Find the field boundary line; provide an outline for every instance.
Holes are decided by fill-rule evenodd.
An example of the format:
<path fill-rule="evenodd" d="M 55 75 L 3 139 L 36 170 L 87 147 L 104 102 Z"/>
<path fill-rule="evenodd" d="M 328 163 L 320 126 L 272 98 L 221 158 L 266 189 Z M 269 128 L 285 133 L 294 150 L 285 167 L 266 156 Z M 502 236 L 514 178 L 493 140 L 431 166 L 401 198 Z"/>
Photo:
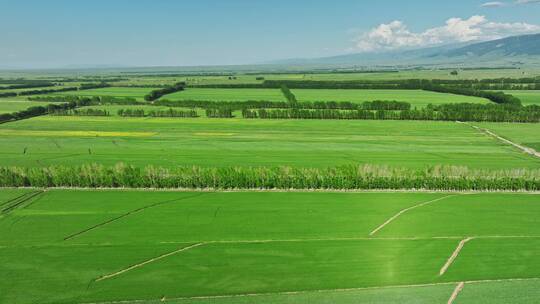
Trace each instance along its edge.
<path fill-rule="evenodd" d="M 459 294 L 463 289 L 465 285 L 465 282 L 460 282 L 456 287 L 453 292 L 447 303 L 447 304 L 451 304 L 455 301 Z"/>
<path fill-rule="evenodd" d="M 409 207 L 398 212 L 398 213 L 391 217 L 382 224 L 376 228 L 372 231 L 371 231 L 369 235 L 372 236 L 399 217 L 403 214 L 409 211 L 429 204 L 446 199 L 447 198 L 454 197 L 458 195 L 448 195 L 443 197 L 442 197 L 425 202 Z"/>
<path fill-rule="evenodd" d="M 185 251 L 198 247 L 205 245 L 207 243 L 198 243 L 167 253 L 161 255 L 133 265 L 116 272 L 106 275 L 99 277 L 93 281 L 97 282 L 112 278 L 137 268 L 143 267 L 143 266 L 165 258 L 179 253 Z"/>
<path fill-rule="evenodd" d="M 428 193 L 439 194 L 443 193 L 448 194 L 472 194 L 491 193 L 514 194 L 522 194 L 539 195 L 540 191 L 528 190 L 450 190 L 418 189 L 336 189 L 263 189 L 255 188 L 233 189 L 205 188 L 131 188 L 98 187 L 96 188 L 88 187 L 5 187 L 0 187 L 0 190 L 7 189 L 37 189 L 60 190 L 96 191 L 130 191 L 153 192 L 179 192 L 202 193 L 290 193 L 347 193 L 351 194 L 372 193 Z"/>
<path fill-rule="evenodd" d="M 440 240 L 462 240 L 464 236 L 433 236 L 429 237 L 362 237 L 340 238 L 322 238 L 300 239 L 277 239 L 255 240 L 207 240 L 177 241 L 162 241 L 154 243 L 145 243 L 146 246 L 151 246 L 165 244 L 185 244 L 197 242 L 203 242 L 208 245 L 213 244 L 242 244 L 290 242 L 305 242 L 358 241 L 405 241 Z M 24 245 L 0 245 L 0 248 L 33 248 L 56 247 L 63 248 L 93 246 L 125 246 L 130 244 L 128 243 L 113 243 L 107 242 L 105 243 L 56 243 Z M 530 235 L 532 236 L 475 236 L 474 238 L 479 240 L 486 239 L 540 239 L 540 235 L 536 236 Z"/>
<path fill-rule="evenodd" d="M 105 221 L 85 229 L 67 236 L 62 240 L 66 241 L 75 238 L 90 231 L 100 228 L 118 220 L 143 211 L 147 209 L 174 202 L 181 201 L 187 199 L 198 197 L 205 193 L 199 193 L 199 194 L 181 198 L 177 199 L 170 200 L 158 202 L 153 204 L 141 207 L 137 209 L 133 210 L 111 219 Z"/>
<path fill-rule="evenodd" d="M 448 259 L 446 263 L 444 264 L 439 273 L 439 277 L 440 276 L 444 275 L 450 266 L 451 266 L 462 250 L 464 248 L 465 244 L 474 239 L 475 238 L 469 237 L 460 241 L 460 242 L 452 254 Z"/>
<path fill-rule="evenodd" d="M 165 302 L 170 301 L 187 300 L 210 299 L 232 298 L 255 297 L 274 295 L 292 295 L 314 293 L 348 292 L 371 290 L 393 289 L 402 288 L 428 287 L 437 286 L 453 285 L 462 283 L 467 284 L 477 284 L 488 283 L 509 282 L 534 281 L 539 281 L 540 278 L 513 278 L 509 279 L 503 279 L 481 280 L 470 281 L 448 282 L 418 284 L 398 285 L 364 287 L 353 288 L 333 289 L 306 290 L 260 293 L 234 294 L 226 295 L 204 296 L 182 297 L 167 297 Z M 82 302 L 77 304 L 111 304 L 134 303 L 146 303 L 149 301 L 158 301 L 162 298 L 156 298 L 154 299 L 145 299 L 123 300 L 110 301 L 92 302 Z"/>
<path fill-rule="evenodd" d="M 477 126 L 473 125 L 469 123 L 464 123 L 466 124 L 477 130 L 486 134 L 502 142 L 512 146 L 522 151 L 535 157 L 540 158 L 540 152 L 539 152 L 532 148 L 528 147 L 522 145 L 505 138 L 497 134 L 486 128 L 481 128 Z"/>

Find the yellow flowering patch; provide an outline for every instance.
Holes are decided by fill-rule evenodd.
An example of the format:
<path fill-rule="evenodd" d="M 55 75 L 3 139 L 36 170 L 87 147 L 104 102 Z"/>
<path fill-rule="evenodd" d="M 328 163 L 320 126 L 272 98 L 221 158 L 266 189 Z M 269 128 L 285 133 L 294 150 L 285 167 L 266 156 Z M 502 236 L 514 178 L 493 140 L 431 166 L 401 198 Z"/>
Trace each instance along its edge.
<path fill-rule="evenodd" d="M 125 132 L 103 131 L 52 131 L 30 130 L 20 130 L 4 129 L 0 129 L 0 136 L 35 136 L 68 137 L 149 137 L 153 136 L 157 134 L 156 132 Z"/>

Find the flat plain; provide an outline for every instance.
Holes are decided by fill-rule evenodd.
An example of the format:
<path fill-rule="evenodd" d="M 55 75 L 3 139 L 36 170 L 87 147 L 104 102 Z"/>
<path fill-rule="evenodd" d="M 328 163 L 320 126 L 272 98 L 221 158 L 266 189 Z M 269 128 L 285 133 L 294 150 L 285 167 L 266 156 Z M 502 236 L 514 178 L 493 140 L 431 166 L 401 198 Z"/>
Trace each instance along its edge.
<path fill-rule="evenodd" d="M 218 166 L 274 166 L 325 167 L 349 164 L 375 164 L 414 168 L 423 168 L 430 165 L 456 165 L 474 168 L 538 168 L 539 160 L 476 130 L 466 125 L 449 122 L 399 121 L 277 120 L 218 119 L 198 118 L 133 118 L 111 117 L 65 117 L 44 116 L 0 125 L 0 150 L 4 165 L 25 166 L 43 166 L 55 164 L 72 165 L 87 163 L 98 163 L 111 165 L 121 162 L 138 166 L 150 165 L 171 166 L 185 165 Z"/>
<path fill-rule="evenodd" d="M 316 303 L 362 300 L 378 303 L 441 303 L 447 300 L 458 282 L 466 282 L 463 299 L 454 303 L 474 303 L 474 295 L 481 294 L 489 300 L 489 289 L 519 288 L 532 291 L 539 284 L 534 280 L 515 282 L 511 279 L 533 279 L 539 276 L 540 232 L 538 222 L 538 194 L 374 193 L 162 192 L 149 191 L 32 190 L 0 190 L 2 205 L 9 206 L 12 198 L 25 191 L 37 194 L 0 216 L 0 270 L 11 278 L 0 282 L 0 301 L 8 303 L 79 303 L 117 301 L 149 301 L 169 300 L 173 303 L 249 303 L 255 299 L 260 303 L 298 303 L 311 298 Z M 443 275 L 439 273 L 458 244 L 464 237 L 473 237 Z M 373 235 L 374 230 L 399 212 L 427 202 L 433 202 L 405 212 Z M 426 214 L 434 214 L 434 219 L 424 218 Z M 444 216 L 456 213 L 456 219 Z M 458 214 L 468 216 L 460 221 Z"/>
<path fill-rule="evenodd" d="M 72 91 L 50 94 L 53 95 L 68 95 L 89 97 L 98 96 L 108 96 L 122 98 L 134 98 L 139 101 L 144 100 L 144 96 L 157 88 L 149 88 L 115 87 L 108 87 L 106 88 L 92 89 L 88 90 Z"/>
<path fill-rule="evenodd" d="M 337 90 L 315 89 L 293 89 L 292 91 L 295 95 L 298 101 L 330 101 L 361 102 L 379 100 L 393 100 L 411 103 L 412 107 L 424 107 L 430 104 L 434 105 L 452 103 L 489 103 L 489 100 L 481 98 L 424 91 L 420 90 Z"/>
<path fill-rule="evenodd" d="M 221 89 L 199 88 L 188 88 L 186 90 L 166 95 L 162 97 L 162 99 L 173 100 L 186 100 L 209 101 L 280 101 L 284 102 L 285 99 L 282 93 L 279 89 Z"/>

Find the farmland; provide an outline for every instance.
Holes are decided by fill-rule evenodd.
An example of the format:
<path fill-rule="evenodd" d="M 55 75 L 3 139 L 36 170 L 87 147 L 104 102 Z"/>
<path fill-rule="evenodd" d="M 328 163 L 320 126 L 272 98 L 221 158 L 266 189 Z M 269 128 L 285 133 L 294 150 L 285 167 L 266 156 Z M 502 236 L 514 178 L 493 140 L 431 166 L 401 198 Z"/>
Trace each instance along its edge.
<path fill-rule="evenodd" d="M 481 98 L 431 92 L 416 90 L 335 90 L 313 89 L 294 89 L 293 92 L 299 101 L 338 101 L 361 102 L 377 100 L 391 100 L 402 101 L 411 103 L 413 107 L 424 107 L 430 104 L 463 103 L 488 103 L 489 101 Z"/>
<path fill-rule="evenodd" d="M 54 164 L 67 164 L 100 163 L 110 165 L 122 162 L 139 166 L 148 165 L 172 166 L 185 165 L 218 166 L 274 166 L 287 165 L 303 167 L 323 167 L 356 163 L 388 165 L 401 167 L 422 168 L 428 165 L 442 164 L 467 166 L 475 168 L 538 168 L 538 160 L 475 130 L 469 126 L 450 122 L 374 121 L 325 121 L 273 120 L 217 119 L 197 118 L 191 119 L 157 118 L 83 117 L 41 116 L 31 119 L 0 125 L 0 148 L 4 165 L 29 166 L 42 166 Z"/>
<path fill-rule="evenodd" d="M 403 298 L 414 304 L 419 297 L 427 303 L 446 301 L 457 283 L 467 280 L 460 303 L 475 303 L 475 295 L 489 296 L 489 289 L 519 288 L 532 291 L 538 284 L 535 280 L 497 282 L 493 280 L 538 278 L 538 228 L 538 196 L 533 194 L 368 193 L 257 193 L 105 191 L 51 190 L 37 195 L 3 216 L 0 221 L 1 272 L 10 274 L 10 281 L 3 280 L 0 285 L 5 292 L 0 296 L 3 302 L 31 303 L 77 303 L 122 300 L 148 300 L 171 299 L 175 303 L 247 303 L 253 298 L 236 298 L 231 296 L 247 294 L 263 294 L 255 299 L 263 303 L 312 299 L 316 302 L 367 299 L 393 303 Z M 466 237 L 473 237 L 443 276 L 438 273 L 459 241 Z M 430 205 L 419 207 L 403 214 L 374 235 L 369 233 L 399 211 L 431 201 Z M 22 191 L 1 190 L 3 203 Z M 188 299 L 192 297 L 228 295 L 232 298 Z M 456 218 L 437 219 L 447 214 L 456 214 Z M 284 299 L 288 291 L 302 291 Z M 397 285 L 418 285 L 414 287 L 391 287 Z M 31 280 L 25 273 L 33 268 Z M 434 219 L 428 221 L 428 214 L 435 215 Z M 459 214 L 468 216 L 459 220 Z"/>
<path fill-rule="evenodd" d="M 35 116 L 15 117 L 0 124 L 0 181 L 6 188 L 0 189 L 0 271 L 11 278 L 0 282 L 0 303 L 174 303 L 178 304 L 237 303 L 446 303 L 458 286 L 462 289 L 454 303 L 530 303 L 538 299 L 540 239 L 539 159 L 487 133 L 484 129 L 517 143 L 540 151 L 537 118 L 526 116 L 536 110 L 518 105 L 504 120 L 498 120 L 501 106 L 485 98 L 420 90 L 358 89 L 290 89 L 296 100 L 286 93 L 288 88 L 202 88 L 189 85 L 262 84 L 260 79 L 329 81 L 399 79 L 413 75 L 445 78 L 445 72 L 409 71 L 396 73 L 271 74 L 227 76 L 135 77 L 109 83 L 108 87 L 0 99 L 0 113 L 22 112 L 31 105 L 45 108 Z M 431 112 L 450 103 L 469 103 L 432 116 L 383 116 L 411 108 L 410 114 Z M 299 117 L 248 117 L 246 111 L 295 111 L 309 114 Z M 323 119 L 307 115 L 317 113 L 365 111 L 371 117 Z M 178 85 L 178 91 L 147 101 L 144 97 L 153 91 Z M 148 113 L 194 111 L 198 117 L 158 117 Z M 69 102 L 71 108 L 48 111 L 47 104 Z M 477 75 L 497 75 L 496 71 L 477 71 Z M 223 117 L 208 114 L 225 108 Z M 464 118 L 443 117 L 457 112 Z M 454 78 L 468 79 L 468 71 Z M 471 117 L 470 109 L 484 114 Z M 512 101 L 506 95 L 496 102 Z M 141 117 L 129 113 L 143 110 Z"/>
<path fill-rule="evenodd" d="M 212 101 L 248 101 L 250 100 L 259 101 L 263 100 L 268 101 L 286 101 L 280 90 L 276 89 L 214 89 L 193 88 L 167 95 L 162 98 L 172 100 L 189 100 Z"/>
<path fill-rule="evenodd" d="M 87 90 L 79 91 L 64 92 L 59 94 L 54 95 L 66 95 L 85 96 L 89 97 L 98 96 L 107 96 L 127 98 L 134 98 L 137 100 L 143 100 L 144 96 L 154 89 L 150 88 L 123 88 L 114 87 L 110 88 L 103 88 Z"/>

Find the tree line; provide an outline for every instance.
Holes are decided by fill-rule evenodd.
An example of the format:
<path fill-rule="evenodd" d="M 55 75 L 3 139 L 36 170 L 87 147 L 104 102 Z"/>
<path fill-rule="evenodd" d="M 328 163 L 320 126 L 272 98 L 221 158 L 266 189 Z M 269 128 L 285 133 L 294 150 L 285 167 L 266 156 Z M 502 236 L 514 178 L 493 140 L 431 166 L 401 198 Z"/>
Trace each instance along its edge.
<path fill-rule="evenodd" d="M 190 118 L 194 118 L 199 117 L 198 113 L 194 110 L 179 110 L 171 109 L 160 111 L 146 111 L 143 109 L 120 109 L 117 111 L 117 115 L 123 117 L 171 117 Z"/>
<path fill-rule="evenodd" d="M 104 109 L 95 109 L 91 108 L 89 109 L 78 109 L 68 110 L 64 109 L 53 111 L 55 112 L 50 113 L 50 115 L 57 116 L 110 116 L 110 112 Z"/>
<path fill-rule="evenodd" d="M 500 122 L 516 122 L 523 123 L 527 122 L 536 123 L 540 122 L 540 106 L 533 105 L 527 107 L 508 105 L 484 104 L 471 104 L 464 103 L 460 104 L 429 105 L 425 108 L 417 108 L 398 111 L 390 110 L 348 110 L 326 109 L 246 109 L 242 110 L 242 118 L 255 119 L 324 119 L 347 120 L 422 120 L 445 121 Z"/>
<path fill-rule="evenodd" d="M 463 88 L 444 86 L 432 85 L 422 87 L 423 90 L 436 92 L 441 93 L 447 93 L 466 96 L 471 96 L 485 98 L 493 102 L 498 104 L 502 104 L 521 105 L 521 100 L 509 94 L 506 94 L 502 92 L 497 92 L 477 90 L 468 88 Z"/>
<path fill-rule="evenodd" d="M 78 107 L 86 106 L 90 105 L 90 100 L 80 100 L 78 101 L 74 101 L 67 103 L 53 104 L 49 104 L 45 106 L 33 106 L 23 110 L 17 112 L 0 114 L 0 123 L 2 123 L 24 119 L 54 113 L 58 111 L 65 111 L 74 109 Z"/>
<path fill-rule="evenodd" d="M 56 86 L 56 84 L 55 83 L 47 82 L 28 82 L 26 83 L 20 84 L 16 84 L 0 87 L 0 90 L 17 89 L 35 88 L 38 87 L 49 87 Z"/>
<path fill-rule="evenodd" d="M 221 167 L 217 168 L 192 166 L 168 168 L 148 166 L 150 167 L 140 168 L 120 163 L 114 166 L 106 166 L 95 164 L 76 166 L 26 167 L 0 167 L 0 187 L 73 187 L 96 188 L 149 188 L 172 189 L 214 189 L 223 190 L 246 189 L 289 189 L 354 190 L 391 189 L 398 190 L 405 189 L 416 190 L 421 189 L 446 191 L 450 190 L 467 191 L 473 190 L 510 191 L 540 191 L 540 169 L 493 170 L 484 169 L 470 169 L 466 167 L 444 166 L 435 166 L 422 169 L 415 169 L 368 165 L 353 165 L 324 168 L 265 167 Z"/>
<path fill-rule="evenodd" d="M 179 82 L 173 85 L 164 87 L 165 88 L 157 89 L 152 91 L 143 98 L 147 101 L 154 101 L 160 98 L 165 95 L 184 90 L 186 83 L 184 82 Z"/>
<path fill-rule="evenodd" d="M 165 99 L 161 99 L 154 102 L 153 105 L 172 107 L 199 108 L 207 108 L 226 107 L 235 110 L 269 108 L 288 108 L 311 109 L 339 109 L 356 110 L 360 109 L 369 110 L 407 110 L 411 108 L 411 104 L 406 102 L 377 100 L 375 101 L 368 101 L 361 103 L 328 101 L 306 102 L 297 102 L 293 103 L 287 102 L 265 101 L 211 101 L 189 100 L 178 100 L 172 101 Z"/>
<path fill-rule="evenodd" d="M 292 104 L 296 104 L 297 102 L 297 101 L 296 97 L 286 85 L 282 85 L 281 88 L 280 88 L 284 96 L 288 103 Z"/>

